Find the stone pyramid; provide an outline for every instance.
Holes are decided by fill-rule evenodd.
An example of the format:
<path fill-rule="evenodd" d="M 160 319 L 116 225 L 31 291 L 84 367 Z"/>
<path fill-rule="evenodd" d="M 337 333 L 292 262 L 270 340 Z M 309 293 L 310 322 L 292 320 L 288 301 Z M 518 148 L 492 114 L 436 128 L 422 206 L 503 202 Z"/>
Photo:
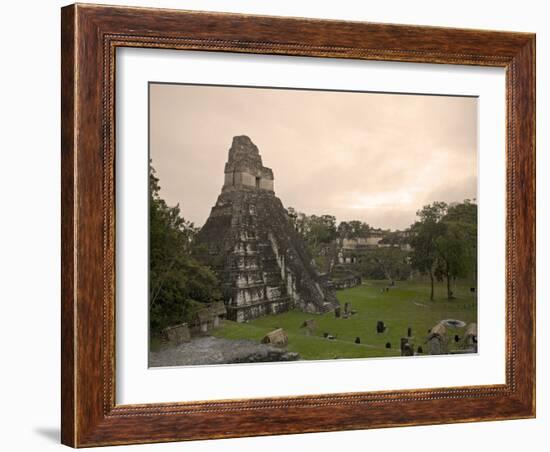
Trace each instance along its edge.
<path fill-rule="evenodd" d="M 326 277 L 318 274 L 312 263 L 312 259 L 302 239 L 294 229 L 280 199 L 275 196 L 273 171 L 263 166 L 257 146 L 246 136 L 235 136 L 233 140 L 226 165 L 224 185 L 207 221 L 197 236 L 199 257 L 214 269 L 222 281 L 225 301 L 229 319 L 241 322 L 269 314 L 279 313 L 295 308 L 312 313 L 321 313 L 336 308 L 337 301 L 330 283 Z"/>

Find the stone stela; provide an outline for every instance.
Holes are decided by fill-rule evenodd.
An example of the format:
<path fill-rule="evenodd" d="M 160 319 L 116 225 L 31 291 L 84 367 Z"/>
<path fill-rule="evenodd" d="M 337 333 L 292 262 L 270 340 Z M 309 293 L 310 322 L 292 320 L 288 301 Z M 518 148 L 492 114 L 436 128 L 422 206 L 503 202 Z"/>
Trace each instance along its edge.
<path fill-rule="evenodd" d="M 311 263 L 311 257 L 302 239 L 289 222 L 287 213 L 281 201 L 274 193 L 274 178 L 272 170 L 264 166 L 257 146 L 246 136 L 235 136 L 233 140 L 225 167 L 224 185 L 207 221 L 197 236 L 197 242 L 205 249 L 198 257 L 214 269 L 222 282 L 228 319 L 242 322 L 269 314 L 275 314 L 295 308 L 312 313 L 323 313 L 335 308 L 338 304 L 334 292 L 326 277 L 321 277 Z"/>

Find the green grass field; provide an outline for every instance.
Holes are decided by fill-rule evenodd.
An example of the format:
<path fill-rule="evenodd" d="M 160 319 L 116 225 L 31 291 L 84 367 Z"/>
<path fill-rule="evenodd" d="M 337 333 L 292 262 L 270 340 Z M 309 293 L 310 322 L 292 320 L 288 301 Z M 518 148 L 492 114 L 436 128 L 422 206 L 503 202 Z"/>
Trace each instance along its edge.
<path fill-rule="evenodd" d="M 399 282 L 387 292 L 381 293 L 381 289 L 388 284 L 384 281 L 364 281 L 361 286 L 336 292 L 343 309 L 344 302 L 350 302 L 352 308 L 358 312 L 347 319 L 336 318 L 333 311 L 322 315 L 309 314 L 295 311 L 259 318 L 248 323 L 238 323 L 230 321 L 224 321 L 222 326 L 214 331 L 214 335 L 231 339 L 248 339 L 260 341 L 265 334 L 277 328 L 282 328 L 287 332 L 289 340 L 287 350 L 298 352 L 302 359 L 312 360 L 319 359 L 379 357 L 400 355 L 400 337 L 407 337 L 407 328 L 412 327 L 412 342 L 416 350 L 419 345 L 427 352 L 426 338 L 428 330 L 441 320 L 450 318 L 461 320 L 467 323 L 476 322 L 477 314 L 477 303 L 475 294 L 470 293 L 469 284 L 457 284 L 454 289 L 455 299 L 450 301 L 445 298 L 445 289 L 443 284 L 437 284 L 435 292 L 436 298 L 433 302 L 429 301 L 429 284 L 422 282 Z M 300 327 L 305 319 L 316 319 L 317 328 L 313 335 L 307 335 L 305 329 Z M 465 329 L 448 329 L 449 347 L 451 351 L 455 346 L 452 340 L 455 334 L 461 335 Z M 381 334 L 376 334 L 376 322 L 382 320 L 388 328 Z M 336 340 L 329 340 L 322 337 L 325 332 L 335 336 Z M 361 343 L 355 344 L 356 337 L 360 337 Z M 391 349 L 384 347 L 387 342 L 391 343 Z"/>

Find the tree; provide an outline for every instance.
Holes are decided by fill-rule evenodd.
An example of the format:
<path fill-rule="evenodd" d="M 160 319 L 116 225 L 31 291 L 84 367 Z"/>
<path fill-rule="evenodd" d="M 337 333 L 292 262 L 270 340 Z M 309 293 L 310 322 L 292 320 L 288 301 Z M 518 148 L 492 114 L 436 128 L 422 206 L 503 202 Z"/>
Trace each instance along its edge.
<path fill-rule="evenodd" d="M 477 223 L 477 205 L 474 200 L 466 199 L 461 203 L 455 203 L 448 206 L 447 212 L 444 219 L 449 222 L 460 222 L 465 224 L 476 225 Z"/>
<path fill-rule="evenodd" d="M 404 279 L 410 274 L 409 253 L 396 246 L 392 246 L 388 247 L 382 247 L 369 250 L 368 257 L 371 261 L 375 262 L 391 285 L 395 285 L 395 280 L 400 279 Z"/>
<path fill-rule="evenodd" d="M 330 244 L 336 237 L 336 217 L 329 215 L 323 215 L 319 216 L 313 215 L 309 218 L 308 231 L 307 229 L 306 240 L 315 248 L 320 244 Z"/>
<path fill-rule="evenodd" d="M 339 224 L 337 230 L 338 237 L 341 239 L 348 238 L 346 239 L 361 237 L 368 237 L 371 228 L 368 224 L 357 220 L 353 220 L 348 222 L 344 221 Z"/>
<path fill-rule="evenodd" d="M 434 279 L 441 280 L 445 279 L 447 284 L 447 295 L 448 299 L 453 299 L 452 282 L 459 277 L 467 277 L 470 273 L 475 281 L 476 277 L 477 239 L 477 205 L 468 199 L 461 203 L 456 203 L 451 205 L 441 202 L 435 202 L 416 212 L 419 219 L 411 228 L 411 244 L 413 248 L 412 263 L 414 268 L 430 275 L 431 287 L 430 300 L 434 300 Z"/>
<path fill-rule="evenodd" d="M 190 254 L 192 241 L 197 231 L 193 224 L 187 221 L 182 217 L 179 205 L 170 208 L 160 196 L 160 189 L 159 180 L 153 167 L 150 162 L 149 181 L 149 225 L 150 229 L 149 270 L 149 297 L 150 325 L 152 332 L 157 333 L 163 328 L 173 323 L 188 320 L 199 303 L 217 300 L 221 296 L 217 279 L 211 270 L 197 262 Z"/>
<path fill-rule="evenodd" d="M 288 220 L 293 227 L 303 240 L 310 254 L 317 269 L 322 272 L 329 272 L 336 261 L 337 255 L 336 239 L 338 235 L 336 224 L 336 218 L 331 215 L 308 215 L 298 211 L 292 207 L 288 207 L 287 212 Z"/>
<path fill-rule="evenodd" d="M 350 238 L 352 233 L 352 229 L 349 222 L 343 221 L 341 222 L 340 222 L 338 226 L 337 231 L 338 238 L 342 239 L 346 238 Z"/>
<path fill-rule="evenodd" d="M 417 211 L 417 217 L 420 219 L 412 225 L 410 230 L 411 236 L 411 245 L 413 249 L 411 259 L 412 267 L 423 273 L 428 273 L 431 285 L 430 296 L 430 300 L 434 301 L 434 281 L 439 261 L 439 256 L 437 244 L 437 239 L 443 235 L 446 226 L 441 223 L 443 218 L 447 212 L 447 204 L 443 202 L 435 202 L 430 205 L 425 205 L 421 210 Z"/>
<path fill-rule="evenodd" d="M 290 206 L 287 210 L 289 220 L 296 230 L 302 237 L 310 247 L 310 249 L 317 250 L 319 245 L 326 245 L 335 240 L 337 234 L 336 223 L 336 218 L 331 215 L 320 215 L 322 216 L 313 215 L 309 216 L 303 213 L 297 211 Z"/>
<path fill-rule="evenodd" d="M 447 283 L 447 298 L 453 299 L 452 282 L 459 277 L 466 277 L 470 275 L 476 280 L 477 254 L 477 205 L 468 200 L 466 200 L 462 203 L 453 205 L 448 208 L 446 215 L 442 218 L 441 222 L 444 227 L 443 232 L 436 240 L 436 245 L 441 264 L 439 271 L 439 275 L 445 278 Z"/>

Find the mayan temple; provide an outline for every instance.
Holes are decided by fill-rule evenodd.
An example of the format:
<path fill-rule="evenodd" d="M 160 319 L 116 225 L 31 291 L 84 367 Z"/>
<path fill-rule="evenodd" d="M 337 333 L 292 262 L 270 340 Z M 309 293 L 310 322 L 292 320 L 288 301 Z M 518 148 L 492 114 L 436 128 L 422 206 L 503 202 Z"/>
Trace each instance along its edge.
<path fill-rule="evenodd" d="M 273 171 L 264 166 L 257 146 L 246 136 L 238 136 L 233 139 L 225 169 L 224 185 L 207 221 L 197 236 L 201 258 L 214 268 L 222 281 L 228 318 L 240 322 L 266 315 L 283 312 L 294 308 L 313 313 L 325 312 L 337 306 L 337 300 L 327 281 L 320 276 L 311 263 L 311 258 L 301 238 L 291 225 L 281 200 L 275 196 Z"/>

